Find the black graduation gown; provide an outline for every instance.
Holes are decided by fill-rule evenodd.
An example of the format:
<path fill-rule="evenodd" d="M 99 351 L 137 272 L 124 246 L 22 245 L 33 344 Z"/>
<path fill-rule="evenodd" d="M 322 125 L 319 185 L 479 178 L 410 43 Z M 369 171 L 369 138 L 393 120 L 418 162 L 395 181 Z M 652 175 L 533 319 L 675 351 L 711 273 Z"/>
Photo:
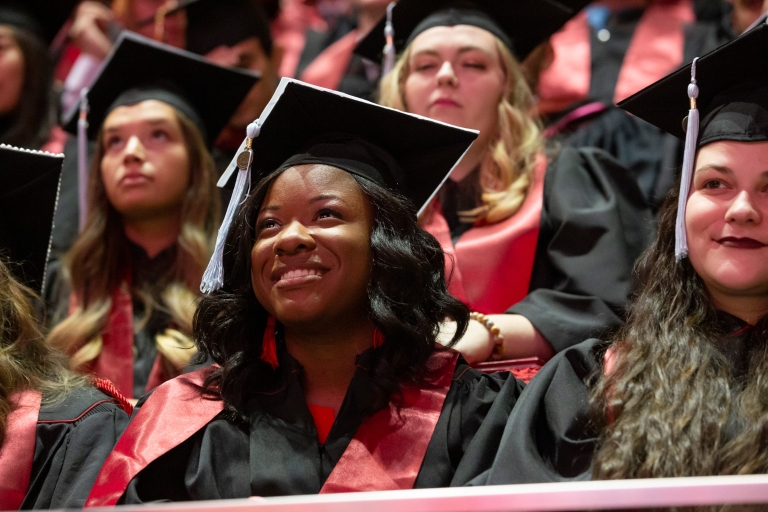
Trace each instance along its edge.
<path fill-rule="evenodd" d="M 278 350 L 280 370 L 272 392 L 254 395 L 247 408 L 247 419 L 238 422 L 228 421 L 221 414 L 185 442 L 163 455 L 141 471 L 130 483 L 120 502 L 129 504 L 160 500 L 182 501 L 308 494 L 317 494 L 347 447 L 364 418 L 363 412 L 372 401 L 373 389 L 369 372 L 364 369 L 371 356 L 371 350 L 358 357 L 358 367 L 337 417 L 324 445 L 319 444 L 316 428 L 300 387 L 300 367 L 285 350 Z M 490 466 L 507 417 L 523 386 L 506 373 L 487 375 L 469 367 L 461 358 L 415 484 L 415 488 L 440 487 L 465 484 Z M 484 422 L 486 415 L 495 419 Z"/>
<path fill-rule="evenodd" d="M 34 456 L 30 484 L 21 509 L 82 508 L 102 466 L 128 422 L 128 416 L 113 398 L 94 388 L 76 389 L 65 401 L 54 405 L 42 404 L 38 418 Z"/>
<path fill-rule="evenodd" d="M 612 36 L 605 42 L 598 40 L 595 29 L 590 29 L 591 69 L 589 100 L 565 111 L 549 116 L 548 123 L 555 123 L 576 108 L 593 101 L 602 102 L 608 108 L 604 112 L 575 120 L 553 138 L 561 143 L 574 147 L 597 147 L 606 151 L 617 159 L 634 176 L 646 198 L 656 212 L 661 205 L 665 196 L 675 181 L 678 168 L 682 165 L 683 147 L 682 141 L 631 115 L 613 105 L 614 92 L 625 56 L 643 12 L 642 8 L 611 14 L 606 21 L 606 28 Z M 684 26 L 683 62 L 687 63 L 715 48 L 725 41 L 715 25 L 706 23 L 695 23 Z"/>
<path fill-rule="evenodd" d="M 528 295 L 506 312 L 526 316 L 557 352 L 588 338 L 603 335 L 621 325 L 632 282 L 632 268 L 636 260 L 654 239 L 652 215 L 635 181 L 615 159 L 599 149 L 563 147 L 552 159 L 545 174 L 540 229 Z M 479 191 L 464 191 L 441 192 L 440 201 L 454 240 L 472 226 L 459 224 L 454 211 L 471 208 L 480 203 Z M 464 188 L 478 179 L 471 175 L 457 185 L 452 183 L 446 186 Z M 459 203 L 457 197 L 470 196 L 470 203 Z M 455 199 L 447 200 L 450 194 Z"/>
<path fill-rule="evenodd" d="M 602 358 L 609 343 L 591 338 L 558 354 L 541 369 L 523 392 L 509 418 L 494 462 L 489 470 L 472 481 L 469 485 L 486 485 L 555 482 L 591 479 L 591 460 L 599 444 L 598 433 L 590 422 L 589 396 L 591 387 L 602 369 Z M 742 321 L 725 313 L 719 312 L 722 332 L 727 333 L 718 343 L 717 347 L 732 364 L 737 375 L 746 374 L 750 347 L 755 341 L 756 329 L 750 327 Z M 766 321 L 765 317 L 761 322 L 764 332 Z"/>

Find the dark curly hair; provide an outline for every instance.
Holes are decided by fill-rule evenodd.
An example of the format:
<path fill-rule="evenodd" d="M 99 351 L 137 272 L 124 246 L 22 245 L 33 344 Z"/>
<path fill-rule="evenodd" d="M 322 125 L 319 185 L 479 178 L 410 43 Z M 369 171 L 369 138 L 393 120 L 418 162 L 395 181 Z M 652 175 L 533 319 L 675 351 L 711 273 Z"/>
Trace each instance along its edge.
<path fill-rule="evenodd" d="M 371 370 L 377 395 L 369 413 L 382 408 L 390 400 L 399 404 L 398 391 L 402 382 L 422 382 L 429 376 L 425 363 L 434 350 L 440 325 L 448 316 L 456 321 L 459 327 L 452 343 L 462 336 L 467 327 L 469 309 L 447 292 L 444 253 L 436 239 L 418 226 L 415 210 L 408 199 L 369 180 L 352 175 L 373 206 L 374 220 L 371 236 L 372 268 L 367 290 L 369 316 L 372 323 L 384 336 L 386 342 L 376 349 Z M 231 411 L 242 411 L 250 391 L 262 389 L 274 378 L 275 370 L 261 359 L 261 342 L 268 315 L 254 295 L 251 282 L 251 251 L 256 238 L 255 221 L 271 185 L 283 171 L 277 170 L 259 182 L 232 223 L 227 237 L 223 261 L 224 271 L 224 287 L 202 298 L 194 319 L 194 331 L 200 357 L 215 361 L 221 368 L 212 372 L 205 384 L 205 393 L 221 396 Z"/>
<path fill-rule="evenodd" d="M 679 187 L 673 187 L 660 214 L 658 237 L 637 263 L 635 271 L 641 286 L 626 324 L 614 339 L 615 365 L 610 374 L 601 374 L 592 393 L 595 423 L 601 432 L 601 441 L 592 463 L 593 479 L 614 479 L 760 473 L 768 472 L 768 368 L 768 318 L 763 318 L 751 331 L 748 373 L 743 381 L 715 345 L 724 335 L 717 313 L 703 282 L 687 258 L 678 262 L 675 258 L 675 232 Z"/>

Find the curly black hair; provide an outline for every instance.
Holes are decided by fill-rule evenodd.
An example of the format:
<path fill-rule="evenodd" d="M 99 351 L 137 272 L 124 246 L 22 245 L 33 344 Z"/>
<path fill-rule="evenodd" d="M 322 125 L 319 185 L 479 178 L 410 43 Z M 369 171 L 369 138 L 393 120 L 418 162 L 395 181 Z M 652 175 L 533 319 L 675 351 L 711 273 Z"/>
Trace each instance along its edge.
<path fill-rule="evenodd" d="M 369 319 L 387 340 L 375 350 L 371 370 L 377 396 L 369 412 L 382 408 L 391 400 L 398 405 L 400 385 L 405 382 L 421 383 L 428 377 L 427 360 L 436 349 L 436 338 L 441 323 L 448 317 L 456 321 L 458 327 L 452 343 L 464 335 L 469 319 L 469 308 L 448 293 L 446 281 L 444 252 L 436 239 L 418 226 L 415 210 L 407 198 L 364 178 L 352 175 L 373 206 L 374 220 L 371 238 L 372 268 L 367 290 Z M 274 377 L 275 370 L 260 358 L 268 313 L 256 299 L 251 282 L 251 251 L 256 238 L 255 221 L 271 185 L 283 171 L 278 170 L 265 177 L 258 183 L 232 223 L 227 237 L 223 261 L 224 283 L 222 288 L 203 297 L 194 318 L 194 334 L 200 357 L 215 361 L 221 367 L 210 374 L 205 384 L 205 393 L 221 396 L 231 411 L 242 412 L 250 392 L 264 388 Z"/>

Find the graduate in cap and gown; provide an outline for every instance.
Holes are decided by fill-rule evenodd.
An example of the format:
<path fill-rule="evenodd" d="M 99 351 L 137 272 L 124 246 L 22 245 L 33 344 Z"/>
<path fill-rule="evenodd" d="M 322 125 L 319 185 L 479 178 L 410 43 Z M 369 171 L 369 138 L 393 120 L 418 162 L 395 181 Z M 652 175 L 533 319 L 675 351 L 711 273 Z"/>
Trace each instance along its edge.
<path fill-rule="evenodd" d="M 24 148 L 62 153 L 65 135 L 58 127 L 58 103 L 53 84 L 53 63 L 49 51 L 49 46 L 65 23 L 76 3 L 72 0 L 51 3 L 38 1 L 5 0 L 0 7 L 0 47 L 2 51 L 0 70 L 0 143 Z"/>
<path fill-rule="evenodd" d="M 768 370 L 768 175 L 768 72 L 759 64 L 768 50 L 768 26 L 764 23 L 625 100 L 621 107 L 685 141 L 686 150 L 680 187 L 671 191 L 660 216 L 658 238 L 637 264 L 639 288 L 625 327 L 609 342 L 592 339 L 564 351 L 546 365 L 529 384 L 512 413 L 492 469 L 475 483 L 498 484 L 587 479 L 607 479 L 767 473 L 768 461 L 764 444 L 768 413 L 764 375 Z"/>
<path fill-rule="evenodd" d="M 112 380 L 123 395 L 137 398 L 180 371 L 194 352 L 191 340 L 191 323 L 202 272 L 212 252 L 219 209 L 215 168 L 208 147 L 258 78 L 253 73 L 213 65 L 201 57 L 125 32 L 80 108 L 80 116 L 73 116 L 66 129 L 77 132 L 80 144 L 78 186 L 66 189 L 68 209 L 61 216 L 74 224 L 72 204 L 79 205 L 79 236 L 55 267 L 47 297 L 54 310 L 49 342 L 67 352 L 74 368 Z M 88 139 L 96 140 L 96 152 L 88 168 L 85 147 Z"/>
<path fill-rule="evenodd" d="M 128 421 L 129 405 L 105 382 L 97 381 L 95 387 L 84 377 L 69 370 L 65 355 L 47 345 L 33 305 L 42 285 L 63 156 L 0 145 L 0 322 L 0 373 L 2 377 L 0 388 L 0 509 L 82 508 L 102 464 Z"/>
<path fill-rule="evenodd" d="M 487 375 L 469 367 L 458 353 L 435 342 L 445 316 L 457 321 L 459 335 L 467 325 L 469 310 L 446 291 L 443 254 L 437 240 L 417 226 L 417 209 L 427 202 L 478 133 L 403 113 L 289 79 L 283 79 L 268 109 L 250 129 L 216 252 L 203 280 L 204 297 L 196 313 L 195 338 L 201 353 L 217 364 L 181 376 L 159 387 L 146 399 L 99 476 L 88 503 L 94 506 L 162 500 L 176 501 L 417 488 L 461 485 L 489 466 L 504 421 L 489 425 L 483 419 L 493 410 L 500 419 L 510 412 L 521 386 L 506 373 Z M 222 180 L 231 184 L 232 170 Z"/>
<path fill-rule="evenodd" d="M 383 61 L 391 71 L 381 80 L 381 104 L 480 131 L 479 138 L 455 169 L 421 219 L 425 229 L 437 237 L 449 257 L 450 291 L 475 313 L 465 336 L 455 347 L 471 362 L 534 357 L 545 359 L 587 337 L 620 326 L 630 286 L 632 264 L 649 242 L 649 211 L 632 177 L 612 158 L 600 150 L 564 148 L 547 155 L 537 119 L 532 116 L 533 97 L 518 63 L 581 8 L 585 2 L 553 3 L 535 0 L 458 2 L 442 0 L 400 0 L 384 21 L 359 44 L 358 52 Z M 382 55 L 385 30 L 391 36 Z"/>

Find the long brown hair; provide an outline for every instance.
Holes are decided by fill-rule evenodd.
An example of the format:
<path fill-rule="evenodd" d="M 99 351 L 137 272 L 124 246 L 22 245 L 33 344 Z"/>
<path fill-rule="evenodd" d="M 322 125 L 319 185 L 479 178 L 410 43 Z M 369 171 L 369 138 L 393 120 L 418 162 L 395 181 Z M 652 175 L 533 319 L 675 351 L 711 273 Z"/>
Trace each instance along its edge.
<path fill-rule="evenodd" d="M 7 418 L 13 408 L 11 397 L 15 391 L 25 389 L 42 391 L 44 403 L 58 403 L 74 389 L 86 385 L 86 378 L 68 371 L 66 356 L 46 344 L 32 304 L 35 297 L 34 292 L 14 279 L 8 267 L 0 260 L 0 447 L 3 443 L 7 428 Z"/>
<path fill-rule="evenodd" d="M 669 195 L 661 212 L 657 239 L 641 258 L 636 268 L 638 281 L 643 284 L 630 310 L 628 321 L 615 338 L 616 363 L 609 374 L 600 377 L 592 395 L 596 423 L 602 431 L 601 444 L 593 460 L 593 478 L 608 479 L 763 473 L 768 472 L 768 374 L 767 322 L 765 318 L 752 328 L 747 376 L 741 378 L 715 345 L 724 335 L 718 315 L 702 281 L 688 259 L 676 262 L 674 251 L 678 193 L 676 187 Z"/>
<path fill-rule="evenodd" d="M 124 283 L 126 269 L 130 266 L 128 241 L 124 233 L 121 216 L 109 202 L 101 175 L 100 166 L 104 154 L 103 133 L 99 133 L 97 149 L 92 163 L 89 186 L 89 208 L 85 227 L 69 251 L 63 256 L 62 277 L 65 289 L 72 290 L 78 299 L 76 310 L 49 332 L 49 342 L 72 356 L 72 366 L 76 368 L 96 358 L 101 350 L 101 331 L 105 327 L 111 306 L 114 291 Z M 215 242 L 215 229 L 219 214 L 219 194 L 216 188 L 216 174 L 214 162 L 197 127 L 183 115 L 176 111 L 186 144 L 190 165 L 190 182 L 181 208 L 182 226 L 177 240 L 175 260 L 157 285 L 163 290 L 158 297 L 148 290 L 136 288 L 130 291 L 144 303 L 144 319 L 149 318 L 155 307 L 167 312 L 180 331 L 191 338 L 193 317 L 201 278 Z M 187 351 L 190 357 L 193 353 L 191 341 Z M 162 353 L 165 347 L 158 345 Z"/>
<path fill-rule="evenodd" d="M 519 210 L 527 194 L 539 156 L 543 152 L 544 143 L 539 122 L 532 115 L 534 97 L 518 63 L 508 48 L 496 37 L 496 44 L 506 76 L 509 93 L 498 105 L 498 126 L 496 136 L 491 139 L 481 163 L 480 182 L 484 192 L 482 196 L 483 206 L 466 212 L 461 212 L 461 216 L 471 222 L 482 220 L 492 223 L 507 219 Z M 393 70 L 382 78 L 379 92 L 380 104 L 401 110 L 408 111 L 404 96 L 404 84 L 410 72 L 410 44 L 397 61 Z"/>

